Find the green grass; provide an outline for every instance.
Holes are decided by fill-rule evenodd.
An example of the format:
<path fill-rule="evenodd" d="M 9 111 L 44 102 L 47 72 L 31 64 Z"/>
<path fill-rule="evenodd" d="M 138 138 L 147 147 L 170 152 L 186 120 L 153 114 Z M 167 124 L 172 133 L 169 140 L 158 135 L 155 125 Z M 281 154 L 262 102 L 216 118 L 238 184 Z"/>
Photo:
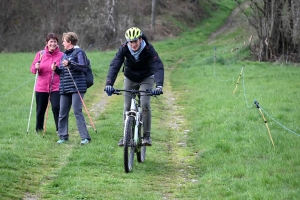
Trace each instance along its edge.
<path fill-rule="evenodd" d="M 299 164 L 300 131 L 299 92 L 299 67 L 292 65 L 282 65 L 249 61 L 249 51 L 243 46 L 243 42 L 248 39 L 247 32 L 240 39 L 233 39 L 241 34 L 241 29 L 230 30 L 211 41 L 208 36 L 219 27 L 230 12 L 225 8 L 190 32 L 184 33 L 181 37 L 160 42 L 154 44 L 165 66 L 165 79 L 164 94 L 152 100 L 153 119 L 152 134 L 153 146 L 147 149 L 146 162 L 142 164 L 135 161 L 133 171 L 128 174 L 124 173 L 122 148 L 116 145 L 122 134 L 122 116 L 123 96 L 106 96 L 103 90 L 110 61 L 116 52 L 87 52 L 95 74 L 95 85 L 88 90 L 85 100 L 97 129 L 97 133 L 89 126 L 92 142 L 86 146 L 79 146 L 80 140 L 74 120 L 73 112 L 70 113 L 70 140 L 68 144 L 58 146 L 53 118 L 50 112 L 45 137 L 34 134 L 35 114 L 35 103 L 31 119 L 29 134 L 26 133 L 34 80 L 34 75 L 29 72 L 34 53 L 0 54 L 0 71 L 2 75 L 0 99 L 1 121 L 0 150 L 0 187 L 1 199 L 21 199 L 26 197 L 33 199 L 299 199 L 300 195 Z M 254 98 L 258 101 L 268 125 L 269 132 L 257 107 L 253 104 Z M 121 87 L 123 78 L 120 72 L 115 88 Z M 231 49 L 237 46 L 242 48 L 232 53 Z M 236 84 L 243 66 L 243 72 L 237 85 Z M 87 116 L 86 121 L 90 124 Z M 270 136 L 274 143 L 273 147 Z"/>

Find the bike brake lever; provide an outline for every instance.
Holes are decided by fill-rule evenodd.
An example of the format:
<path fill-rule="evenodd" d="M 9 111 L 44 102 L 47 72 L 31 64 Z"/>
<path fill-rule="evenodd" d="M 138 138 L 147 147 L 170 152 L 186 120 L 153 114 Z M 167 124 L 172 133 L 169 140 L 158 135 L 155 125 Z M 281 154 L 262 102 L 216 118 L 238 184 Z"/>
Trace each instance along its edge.
<path fill-rule="evenodd" d="M 123 92 L 115 90 L 114 93 L 114 94 L 119 95 L 123 94 L 121 93 Z"/>

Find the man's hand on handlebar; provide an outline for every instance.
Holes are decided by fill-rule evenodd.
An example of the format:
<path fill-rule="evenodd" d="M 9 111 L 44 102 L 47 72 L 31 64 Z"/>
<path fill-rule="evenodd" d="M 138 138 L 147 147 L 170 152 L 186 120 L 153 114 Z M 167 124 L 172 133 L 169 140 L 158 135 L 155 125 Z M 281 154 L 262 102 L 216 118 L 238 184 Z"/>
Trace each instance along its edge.
<path fill-rule="evenodd" d="M 152 95 L 158 95 L 163 94 L 162 88 L 164 87 L 161 86 L 157 86 L 156 88 L 152 90 Z"/>
<path fill-rule="evenodd" d="M 109 85 L 106 85 L 104 91 L 106 91 L 107 95 L 110 96 L 115 92 L 115 88 L 114 90 L 113 86 Z"/>

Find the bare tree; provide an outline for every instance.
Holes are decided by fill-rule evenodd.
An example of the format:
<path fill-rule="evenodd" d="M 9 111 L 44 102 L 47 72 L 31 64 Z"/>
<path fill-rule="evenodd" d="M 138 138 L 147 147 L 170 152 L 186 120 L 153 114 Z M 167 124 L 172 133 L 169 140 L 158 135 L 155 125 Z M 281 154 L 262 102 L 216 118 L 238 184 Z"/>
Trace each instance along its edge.
<path fill-rule="evenodd" d="M 155 12 L 156 8 L 155 10 L 156 6 L 156 0 L 152 0 L 152 5 L 151 20 L 151 28 L 152 32 L 155 32 Z"/>
<path fill-rule="evenodd" d="M 280 60 L 286 62 L 300 62 L 300 38 L 299 34 L 300 30 L 300 2 L 297 0 L 250 0 L 249 4 L 252 12 L 248 15 L 244 10 L 244 12 L 247 17 L 250 24 L 255 29 L 258 40 L 253 43 L 252 50 L 256 56 L 259 61 L 276 61 Z"/>
<path fill-rule="evenodd" d="M 59 34 L 59 40 L 64 32 L 73 31 L 79 35 L 79 44 L 82 48 L 87 49 L 91 47 L 94 49 L 103 50 L 116 47 L 120 45 L 120 40 L 124 40 L 124 33 L 129 27 L 136 26 L 140 28 L 147 35 L 149 40 L 156 39 L 160 39 L 181 33 L 181 28 L 169 22 L 179 20 L 191 27 L 199 22 L 204 12 L 198 0 L 174 0 L 170 1 L 156 0 L 149 1 L 141 0 L 71 0 L 6 0 L 0 0 L 0 52 L 15 52 L 36 51 L 45 47 L 45 37 L 50 31 Z M 156 31 L 152 33 L 151 28 L 155 27 Z"/>

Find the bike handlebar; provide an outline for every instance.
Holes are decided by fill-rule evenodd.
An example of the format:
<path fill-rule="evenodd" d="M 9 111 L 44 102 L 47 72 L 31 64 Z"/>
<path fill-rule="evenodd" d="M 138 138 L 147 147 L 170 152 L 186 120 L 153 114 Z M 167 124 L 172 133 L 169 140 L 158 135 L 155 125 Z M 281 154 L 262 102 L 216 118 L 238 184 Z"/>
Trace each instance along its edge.
<path fill-rule="evenodd" d="M 153 95 L 150 89 L 148 90 L 133 90 L 135 89 L 129 90 L 119 89 L 115 89 L 114 93 L 113 94 L 119 95 L 123 93 L 121 92 L 130 92 L 132 94 L 140 95 L 140 93 L 144 92 L 142 93 L 146 93 L 142 95 L 149 96 L 153 96 Z"/>
<path fill-rule="evenodd" d="M 149 89 L 145 90 L 134 90 L 136 89 L 129 90 L 119 89 L 115 89 L 113 93 L 111 94 L 121 95 L 123 91 L 124 92 L 130 92 L 132 94 L 140 95 L 140 93 L 144 92 L 142 93 L 146 93 L 142 95 L 145 96 L 158 96 L 153 94 L 152 95 L 152 90 Z M 106 91 L 105 89 L 104 91 Z M 162 92 L 161 94 L 163 94 Z"/>

